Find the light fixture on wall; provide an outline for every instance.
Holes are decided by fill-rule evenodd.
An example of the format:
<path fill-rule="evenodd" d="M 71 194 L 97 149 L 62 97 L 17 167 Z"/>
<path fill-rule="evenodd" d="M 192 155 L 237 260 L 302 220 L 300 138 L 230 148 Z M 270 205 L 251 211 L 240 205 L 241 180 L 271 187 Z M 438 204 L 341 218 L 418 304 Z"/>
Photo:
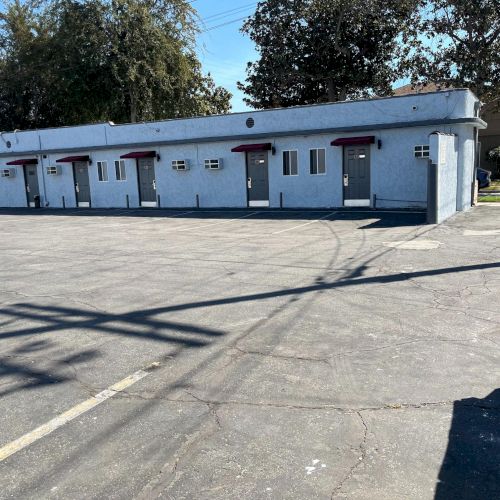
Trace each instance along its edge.
<path fill-rule="evenodd" d="M 92 159 L 90 158 L 89 157 L 88 162 L 89 166 L 92 165 Z"/>
<path fill-rule="evenodd" d="M 272 146 L 271 151 L 272 155 L 274 156 L 276 154 L 276 150 L 275 146 Z"/>
<path fill-rule="evenodd" d="M 378 138 L 377 145 L 378 149 L 380 150 L 382 147 L 382 141 L 379 139 Z"/>
<path fill-rule="evenodd" d="M 159 163 L 160 159 L 161 159 L 160 154 L 156 154 L 156 159 Z"/>

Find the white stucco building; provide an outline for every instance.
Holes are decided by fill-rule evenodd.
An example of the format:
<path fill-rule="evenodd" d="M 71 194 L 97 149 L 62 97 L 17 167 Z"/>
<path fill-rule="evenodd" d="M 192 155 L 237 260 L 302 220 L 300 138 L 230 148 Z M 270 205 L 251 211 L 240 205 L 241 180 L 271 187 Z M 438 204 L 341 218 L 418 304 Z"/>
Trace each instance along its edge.
<path fill-rule="evenodd" d="M 51 208 L 74 207 L 245 207 L 249 206 L 297 208 L 363 206 L 390 207 L 427 207 L 429 158 L 439 171 L 437 196 L 446 199 L 446 216 L 450 215 L 450 207 L 460 211 L 470 207 L 476 154 L 477 130 L 487 126 L 478 116 L 480 102 L 467 88 L 422 94 L 267 110 L 215 116 L 120 125 L 108 123 L 38 130 L 4 132 L 0 133 L 0 207 L 23 207 L 35 205 L 39 198 L 41 206 Z M 436 132 L 450 138 L 433 141 L 430 135 Z"/>

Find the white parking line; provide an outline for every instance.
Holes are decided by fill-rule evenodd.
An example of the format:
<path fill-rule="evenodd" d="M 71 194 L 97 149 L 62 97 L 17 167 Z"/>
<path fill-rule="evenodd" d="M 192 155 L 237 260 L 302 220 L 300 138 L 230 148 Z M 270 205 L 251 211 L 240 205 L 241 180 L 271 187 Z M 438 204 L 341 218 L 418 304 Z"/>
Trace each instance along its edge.
<path fill-rule="evenodd" d="M 284 233 L 290 231 L 316 223 L 329 217 L 337 213 L 338 212 L 332 212 L 322 217 L 312 221 L 298 225 L 295 226 L 290 228 L 285 229 L 271 233 L 273 235 Z"/>
<path fill-rule="evenodd" d="M 188 231 L 205 228 L 208 227 L 212 227 L 217 225 L 226 224 L 231 222 L 249 217 L 258 213 L 260 212 L 252 212 L 243 216 L 218 222 L 209 224 L 199 225 L 201 226 L 190 227 L 182 229 L 174 230 L 174 232 L 181 232 Z"/>
<path fill-rule="evenodd" d="M 157 367 L 159 363 L 154 363 L 143 370 L 139 370 L 96 395 L 77 405 L 32 431 L 0 448 L 0 462 L 44 437 L 81 415 L 94 408 L 113 396 L 129 387 L 149 374 L 151 370 Z"/>

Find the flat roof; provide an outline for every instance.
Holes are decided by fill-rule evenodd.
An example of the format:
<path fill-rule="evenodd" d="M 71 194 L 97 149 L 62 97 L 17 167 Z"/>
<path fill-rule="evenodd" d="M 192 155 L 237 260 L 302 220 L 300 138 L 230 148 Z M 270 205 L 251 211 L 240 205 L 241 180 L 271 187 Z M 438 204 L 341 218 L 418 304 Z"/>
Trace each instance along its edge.
<path fill-rule="evenodd" d="M 450 93 L 468 91 L 472 93 L 469 88 L 454 88 L 452 89 L 445 89 L 428 92 L 415 93 L 399 95 L 383 96 L 375 96 L 366 98 L 340 101 L 308 104 L 285 107 L 259 109 L 230 113 L 206 115 L 198 115 L 186 117 L 162 119 L 147 121 L 116 123 L 109 121 L 87 123 L 83 123 L 72 125 L 65 125 L 54 127 L 49 127 L 29 129 L 20 129 L 0 131 L 0 135 L 21 132 L 27 132 L 62 129 L 89 126 L 104 125 L 108 125 L 113 127 L 143 124 L 148 124 L 172 122 L 181 122 L 185 120 L 190 120 L 217 117 L 238 116 L 247 114 L 252 115 L 259 113 L 285 111 L 293 109 L 315 108 L 320 107 L 333 106 L 343 104 L 353 104 L 361 102 L 366 102 L 384 100 L 410 98 L 417 98 L 442 93 Z"/>

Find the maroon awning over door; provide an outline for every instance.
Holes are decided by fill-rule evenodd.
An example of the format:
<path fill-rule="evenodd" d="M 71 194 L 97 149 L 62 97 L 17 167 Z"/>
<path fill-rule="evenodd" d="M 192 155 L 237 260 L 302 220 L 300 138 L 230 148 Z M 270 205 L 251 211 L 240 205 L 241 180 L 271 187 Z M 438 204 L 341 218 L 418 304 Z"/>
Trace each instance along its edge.
<path fill-rule="evenodd" d="M 331 142 L 332 146 L 355 145 L 371 144 L 375 143 L 375 136 L 361 136 L 359 137 L 354 137 L 338 138 Z"/>
<path fill-rule="evenodd" d="M 270 143 L 262 143 L 258 144 L 243 144 L 231 149 L 231 152 L 247 152 L 264 151 L 271 150 L 272 148 L 272 144 Z"/>
<path fill-rule="evenodd" d="M 11 161 L 6 163 L 6 165 L 13 166 L 31 165 L 39 163 L 37 158 L 30 158 L 28 159 L 20 159 Z"/>
<path fill-rule="evenodd" d="M 139 152 L 131 152 L 120 156 L 121 159 L 128 159 L 147 158 L 154 158 L 156 155 L 156 151 L 141 151 Z"/>
<path fill-rule="evenodd" d="M 82 162 L 86 162 L 90 161 L 90 156 L 86 155 L 81 155 L 79 156 L 70 156 L 62 158 L 56 160 L 57 163 L 65 163 Z"/>

